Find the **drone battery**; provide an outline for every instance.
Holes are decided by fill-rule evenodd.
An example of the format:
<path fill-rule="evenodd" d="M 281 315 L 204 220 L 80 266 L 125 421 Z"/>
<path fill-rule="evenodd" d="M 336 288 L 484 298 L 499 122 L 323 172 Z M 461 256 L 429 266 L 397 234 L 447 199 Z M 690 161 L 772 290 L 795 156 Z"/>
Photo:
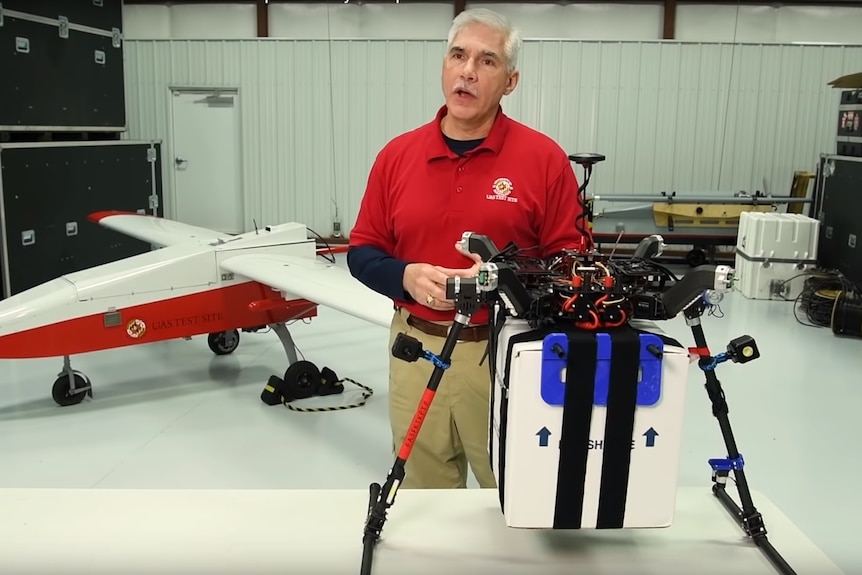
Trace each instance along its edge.
<path fill-rule="evenodd" d="M 631 322 L 637 329 L 626 327 L 599 333 L 555 326 L 533 329 L 523 320 L 507 319 L 498 337 L 490 419 L 489 448 L 506 526 L 517 528 L 582 529 L 656 528 L 670 526 L 674 517 L 689 362 L 688 352 L 678 342 L 664 335 L 652 322 Z"/>
<path fill-rule="evenodd" d="M 802 214 L 782 213 L 743 212 L 741 215 L 735 252 L 736 288 L 748 299 L 773 299 L 794 301 L 802 291 L 808 271 L 816 267 L 820 221 Z"/>

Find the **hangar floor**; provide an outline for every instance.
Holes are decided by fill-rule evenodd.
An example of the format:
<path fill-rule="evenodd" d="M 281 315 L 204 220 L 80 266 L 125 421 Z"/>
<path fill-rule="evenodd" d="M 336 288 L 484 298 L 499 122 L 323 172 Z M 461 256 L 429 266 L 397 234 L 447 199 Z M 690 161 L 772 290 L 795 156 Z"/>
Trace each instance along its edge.
<path fill-rule="evenodd" d="M 366 488 L 369 482 L 383 480 L 391 460 L 386 407 L 387 331 L 325 308 L 318 319 L 291 328 L 303 356 L 373 388 L 375 393 L 365 406 L 344 411 L 302 413 L 265 405 L 258 397 L 270 374 L 283 372 L 286 360 L 277 338 L 273 333 L 244 334 L 239 349 L 231 356 L 213 357 L 203 337 L 72 358 L 73 366 L 91 376 L 95 397 L 69 409 L 55 406 L 49 391 L 62 360 L 0 361 L 4 392 L 0 397 L 0 487 L 155 488 Z M 756 337 L 763 357 L 744 366 L 725 363 L 718 371 L 730 403 L 731 417 L 752 487 L 765 493 L 831 557 L 849 573 L 858 568 L 859 558 L 855 508 L 859 510 L 859 459 L 853 451 L 862 396 L 858 373 L 862 372 L 862 341 L 837 339 L 829 330 L 803 326 L 794 319 L 791 303 L 751 301 L 734 292 L 722 302 L 723 318 L 705 318 L 705 330 L 713 349 L 722 349 L 728 340 L 746 332 Z M 697 370 L 692 370 L 680 473 L 682 485 L 711 486 L 707 458 L 725 456 L 722 442 Z M 308 401 L 311 406 L 347 403 L 359 397 L 360 390 L 348 384 L 345 395 Z M 686 345 L 693 345 L 686 324 L 680 318 L 661 326 Z"/>

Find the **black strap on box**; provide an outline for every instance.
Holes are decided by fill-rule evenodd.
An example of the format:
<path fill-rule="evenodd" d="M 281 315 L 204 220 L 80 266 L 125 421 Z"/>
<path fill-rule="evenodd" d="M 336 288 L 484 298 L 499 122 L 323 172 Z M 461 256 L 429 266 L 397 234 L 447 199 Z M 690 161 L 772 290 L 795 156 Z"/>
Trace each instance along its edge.
<path fill-rule="evenodd" d="M 573 529 L 580 528 L 582 519 L 590 431 L 594 400 L 598 345 L 594 332 L 574 331 L 567 334 L 568 345 L 565 389 L 561 431 L 554 523 L 554 529 Z"/>
<path fill-rule="evenodd" d="M 581 528 L 591 424 L 593 415 L 598 344 L 594 332 L 573 331 L 568 334 L 568 345 L 565 396 L 563 409 L 554 524 L 554 529 L 576 529 Z M 596 527 L 602 529 L 622 527 L 625 513 L 640 358 L 640 345 L 638 333 L 628 328 L 610 331 L 612 346 L 601 483 Z"/>
<path fill-rule="evenodd" d="M 602 470 L 596 528 L 601 529 L 623 528 L 629 479 L 640 364 L 640 342 L 638 334 L 628 329 L 623 329 L 611 334 L 612 345 Z"/>

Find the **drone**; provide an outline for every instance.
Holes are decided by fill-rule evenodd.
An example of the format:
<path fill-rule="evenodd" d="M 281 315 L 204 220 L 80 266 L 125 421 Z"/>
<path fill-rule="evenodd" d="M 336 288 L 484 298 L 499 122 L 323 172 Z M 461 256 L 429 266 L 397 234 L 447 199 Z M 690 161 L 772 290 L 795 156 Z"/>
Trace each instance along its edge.
<path fill-rule="evenodd" d="M 709 305 L 717 305 L 731 287 L 735 271 L 728 266 L 700 266 L 680 279 L 667 268 L 653 261 L 654 257 L 661 255 L 664 245 L 661 235 L 653 235 L 642 240 L 630 259 L 615 261 L 596 252 L 582 254 L 574 250 L 564 250 L 548 258 L 525 257 L 514 243 L 499 251 L 485 235 L 465 231 L 460 242 L 465 251 L 480 255 L 483 260 L 474 278 L 451 278 L 447 284 L 447 297 L 453 300 L 457 298 L 478 299 L 480 303 L 503 302 L 507 316 L 526 320 L 533 329 L 563 323 L 585 330 L 611 329 L 621 327 L 633 319 L 664 320 L 673 318 L 699 298 Z"/>
<path fill-rule="evenodd" d="M 795 575 L 794 571 L 768 540 L 765 522 L 754 504 L 743 469 L 744 464 L 728 419 L 728 407 L 715 367 L 726 361 L 743 364 L 760 357 L 755 339 L 746 334 L 730 341 L 724 351 L 712 356 L 701 325 L 701 316 L 719 303 L 733 285 L 735 271 L 730 266 L 706 264 L 691 269 L 681 279 L 655 261 L 664 249 L 663 237 L 657 234 L 642 239 L 630 257 L 614 259 L 582 245 L 544 257 L 528 256 L 513 242 L 500 249 L 485 235 L 464 231 L 460 243 L 462 251 L 480 256 L 481 260 L 475 276 L 449 278 L 446 287 L 446 298 L 455 302 L 456 315 L 439 354 L 423 348 L 420 341 L 403 333 L 397 336 L 390 352 L 401 361 L 430 360 L 435 366 L 407 434 L 383 485 L 372 482 L 363 538 L 361 575 L 370 575 L 374 549 L 405 473 L 405 465 L 452 354 L 461 330 L 469 324 L 471 316 L 485 305 L 496 312 L 489 315 L 489 345 L 508 318 L 523 320 L 533 329 L 576 330 L 610 333 L 625 328 L 634 320 L 667 321 L 683 315 L 693 334 L 695 346 L 690 348 L 706 378 L 705 388 L 712 405 L 712 412 L 719 422 L 728 457 L 710 459 L 714 494 L 782 575 Z M 577 195 L 586 215 L 587 211 L 583 195 L 593 164 L 605 158 L 597 154 L 581 154 L 568 157 L 585 168 L 587 175 Z M 741 501 L 740 507 L 727 492 L 726 483 L 732 471 Z M 580 220 L 576 225 L 585 238 L 589 235 Z"/>

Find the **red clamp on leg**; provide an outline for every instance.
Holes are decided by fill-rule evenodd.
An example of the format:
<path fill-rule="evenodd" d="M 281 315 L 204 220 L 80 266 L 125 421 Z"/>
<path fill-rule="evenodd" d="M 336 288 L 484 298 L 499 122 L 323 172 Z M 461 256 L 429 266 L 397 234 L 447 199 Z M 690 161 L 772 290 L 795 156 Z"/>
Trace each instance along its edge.
<path fill-rule="evenodd" d="M 709 348 L 688 347 L 689 357 L 690 364 L 698 361 L 706 357 L 710 356 Z"/>

